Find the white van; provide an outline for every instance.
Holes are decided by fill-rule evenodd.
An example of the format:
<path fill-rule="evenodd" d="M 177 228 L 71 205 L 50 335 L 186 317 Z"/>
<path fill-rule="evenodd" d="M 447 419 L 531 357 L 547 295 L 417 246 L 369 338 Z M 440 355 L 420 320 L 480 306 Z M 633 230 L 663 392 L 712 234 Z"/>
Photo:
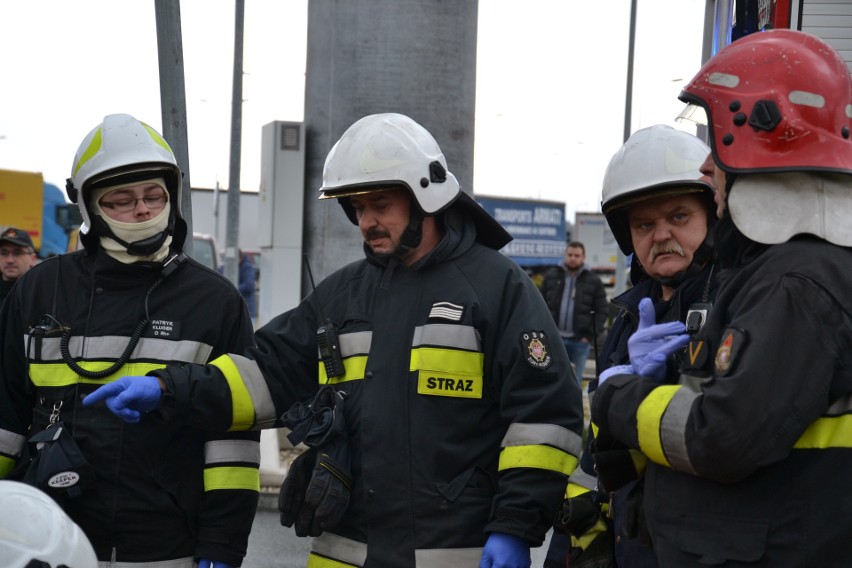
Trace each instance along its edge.
<path fill-rule="evenodd" d="M 219 250 L 215 239 L 212 235 L 201 233 L 193 233 L 193 247 L 192 258 L 204 265 L 214 270 L 218 270 L 221 265 Z"/>

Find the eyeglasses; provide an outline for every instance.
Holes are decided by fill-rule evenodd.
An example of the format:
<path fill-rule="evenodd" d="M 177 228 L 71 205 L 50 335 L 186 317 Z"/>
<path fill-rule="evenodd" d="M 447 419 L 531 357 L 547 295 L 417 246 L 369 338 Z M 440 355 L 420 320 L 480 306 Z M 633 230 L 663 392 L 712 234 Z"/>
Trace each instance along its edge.
<path fill-rule="evenodd" d="M 162 193 L 157 195 L 149 195 L 138 198 L 125 198 L 107 202 L 100 202 L 101 207 L 113 210 L 119 213 L 123 213 L 132 212 L 136 207 L 140 200 L 150 209 L 155 210 L 163 209 L 167 201 L 167 193 Z"/>
<path fill-rule="evenodd" d="M 23 249 L 0 249 L 0 257 L 6 257 L 10 256 L 15 257 L 19 257 L 33 254 L 31 251 Z"/>

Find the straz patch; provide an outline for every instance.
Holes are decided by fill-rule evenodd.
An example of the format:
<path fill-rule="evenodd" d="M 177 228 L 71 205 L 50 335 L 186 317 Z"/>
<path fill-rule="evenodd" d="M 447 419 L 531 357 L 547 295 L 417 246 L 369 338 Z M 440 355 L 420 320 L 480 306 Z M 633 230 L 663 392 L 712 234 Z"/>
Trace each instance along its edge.
<path fill-rule="evenodd" d="M 420 370 L 418 376 L 418 394 L 461 398 L 470 398 L 481 399 L 483 381 L 481 376 L 471 375 L 453 374 L 428 370 Z"/>
<path fill-rule="evenodd" d="M 722 376 L 729 374 L 734 368 L 736 361 L 746 342 L 746 336 L 744 331 L 734 328 L 728 328 L 723 332 L 721 342 L 717 350 L 715 358 L 715 371 L 717 375 Z"/>
<path fill-rule="evenodd" d="M 542 331 L 526 331 L 521 334 L 520 340 L 522 347 L 522 351 L 528 364 L 535 368 L 543 370 L 548 368 L 551 364 L 552 360 L 546 341 L 546 334 Z"/>

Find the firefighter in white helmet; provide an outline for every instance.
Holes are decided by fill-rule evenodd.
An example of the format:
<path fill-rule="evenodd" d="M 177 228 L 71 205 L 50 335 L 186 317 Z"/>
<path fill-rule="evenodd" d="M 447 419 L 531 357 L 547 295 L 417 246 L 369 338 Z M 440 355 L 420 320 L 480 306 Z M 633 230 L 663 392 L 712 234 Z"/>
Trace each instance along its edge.
<path fill-rule="evenodd" d="M 582 423 L 581 395 L 551 315 L 529 276 L 497 250 L 511 239 L 504 229 L 461 190 L 432 134 L 410 118 L 396 113 L 363 117 L 346 130 L 327 156 L 319 197 L 338 200 L 363 237 L 366 257 L 329 275 L 298 307 L 275 318 L 256 333 L 259 348 L 221 358 L 206 366 L 170 367 L 147 377 L 130 377 L 87 398 L 87 405 L 104 398 L 116 414 L 132 417 L 140 410 L 160 408 L 160 415 L 195 427 L 228 430 L 281 426 L 300 413 L 328 407 L 335 438 L 330 445 L 320 440 L 313 461 L 294 465 L 281 493 L 282 521 L 312 539 L 311 565 L 394 567 L 436 566 L 529 567 L 530 547 L 542 544 L 580 450 Z M 290 406 L 311 399 L 313 406 Z"/>
<path fill-rule="evenodd" d="M 635 132 L 612 157 L 604 175 L 602 191 L 602 211 L 624 255 L 632 255 L 632 288 L 611 300 L 618 313 L 598 358 L 598 370 L 629 363 L 628 340 L 640 325 L 643 312 L 640 302 L 644 297 L 653 300 L 645 307 L 652 322 L 686 321 L 688 314 L 700 314 L 712 301 L 716 286 L 709 229 L 715 220 L 714 188 L 699 170 L 710 148 L 694 135 L 663 125 L 655 125 Z M 614 444 L 602 449 L 590 427 L 589 439 L 579 467 L 571 477 L 565 510 L 573 512 L 573 518 L 561 518 L 551 542 L 545 567 L 564 567 L 567 557 L 572 557 L 572 565 L 587 565 L 614 556 L 619 567 L 656 566 L 656 559 L 645 538 L 641 504 L 641 456 L 631 456 L 623 444 Z M 669 372 L 663 381 L 676 384 L 681 353 L 675 353 L 667 364 Z M 605 504 L 612 508 L 605 515 L 600 509 Z M 598 381 L 593 381 L 588 389 L 593 394 Z M 593 460 L 592 447 L 597 450 L 597 462 Z"/>
<path fill-rule="evenodd" d="M 716 180 L 718 221 L 713 232 L 721 283 L 703 329 L 689 341 L 676 386 L 652 381 L 656 366 L 678 342 L 661 325 L 639 328 L 645 339 L 629 346 L 631 363 L 604 377 L 592 401 L 592 420 L 599 428 L 597 437 L 615 439 L 646 456 L 644 508 L 648 531 L 660 566 L 846 566 L 852 556 L 852 479 L 843 473 L 852 467 L 852 438 L 847 427 L 852 400 L 852 271 L 852 138 L 852 81 L 844 59 L 824 41 L 804 32 L 772 30 L 742 37 L 710 59 L 682 91 L 680 99 L 705 109 L 712 151 L 701 170 Z"/>
<path fill-rule="evenodd" d="M 0 564 L 5 568 L 97 568 L 97 561 L 93 548 L 80 527 L 71 520 L 51 497 L 30 485 L 16 481 L 0 480 Z"/>
<path fill-rule="evenodd" d="M 186 257 L 182 250 L 187 231 L 180 211 L 181 173 L 169 145 L 154 129 L 127 114 L 109 115 L 84 138 L 76 154 L 67 186 L 69 197 L 78 204 L 87 228 L 82 237 L 86 249 L 48 259 L 26 273 L 0 312 L 0 477 L 23 478 L 51 494 L 86 532 L 101 562 L 114 561 L 127 568 L 155 563 L 161 568 L 181 568 L 195 563 L 237 567 L 244 556 L 259 492 L 259 434 L 253 433 L 208 434 L 145 418 L 131 428 L 102 408 L 84 408 L 79 402 L 85 394 L 122 376 L 162 367 L 169 363 L 199 363 L 253 345 L 252 325 L 240 294 L 224 277 Z"/>

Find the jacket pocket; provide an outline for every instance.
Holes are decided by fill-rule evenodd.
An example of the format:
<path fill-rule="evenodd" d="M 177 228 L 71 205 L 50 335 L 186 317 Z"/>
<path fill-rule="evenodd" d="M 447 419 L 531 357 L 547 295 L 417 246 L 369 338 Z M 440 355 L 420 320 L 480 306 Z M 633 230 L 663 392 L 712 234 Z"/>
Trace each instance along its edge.
<path fill-rule="evenodd" d="M 764 556 L 766 550 L 769 524 L 756 520 L 700 515 L 691 515 L 659 519 L 654 531 L 655 545 L 662 550 L 669 547 L 697 556 L 697 562 L 702 565 L 719 565 L 730 561 L 741 562 L 756 562 Z"/>

